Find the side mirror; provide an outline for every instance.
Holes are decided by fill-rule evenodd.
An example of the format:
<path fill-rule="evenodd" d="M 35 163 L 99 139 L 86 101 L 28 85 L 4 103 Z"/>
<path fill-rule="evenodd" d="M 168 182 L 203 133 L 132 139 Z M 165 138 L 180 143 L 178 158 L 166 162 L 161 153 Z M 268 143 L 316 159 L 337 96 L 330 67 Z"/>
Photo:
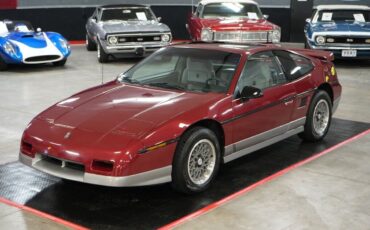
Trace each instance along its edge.
<path fill-rule="evenodd" d="M 242 91 L 241 94 L 241 99 L 242 101 L 246 101 L 250 99 L 252 99 L 259 98 L 263 96 L 261 89 L 250 86 L 245 86 Z"/>
<path fill-rule="evenodd" d="M 267 20 L 269 17 L 269 15 L 263 15 L 263 18 Z"/>
<path fill-rule="evenodd" d="M 307 22 L 305 23 L 311 23 L 311 19 L 309 18 L 308 17 L 305 21 Z"/>
<path fill-rule="evenodd" d="M 160 22 L 162 19 L 162 17 L 157 17 L 157 21 Z"/>
<path fill-rule="evenodd" d="M 37 34 L 38 33 L 42 32 L 42 30 L 39 26 L 36 30 Z"/>

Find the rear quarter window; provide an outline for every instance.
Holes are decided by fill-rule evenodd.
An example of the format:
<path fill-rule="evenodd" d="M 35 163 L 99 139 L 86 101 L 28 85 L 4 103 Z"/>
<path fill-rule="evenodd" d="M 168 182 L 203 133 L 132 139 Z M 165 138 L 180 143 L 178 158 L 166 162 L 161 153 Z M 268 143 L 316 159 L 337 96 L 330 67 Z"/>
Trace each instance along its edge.
<path fill-rule="evenodd" d="M 282 65 L 284 71 L 286 75 L 289 80 L 294 80 L 306 75 L 311 72 L 314 66 L 313 65 L 310 59 L 304 57 L 290 52 L 284 51 L 274 51 L 275 54 L 279 59 Z"/>

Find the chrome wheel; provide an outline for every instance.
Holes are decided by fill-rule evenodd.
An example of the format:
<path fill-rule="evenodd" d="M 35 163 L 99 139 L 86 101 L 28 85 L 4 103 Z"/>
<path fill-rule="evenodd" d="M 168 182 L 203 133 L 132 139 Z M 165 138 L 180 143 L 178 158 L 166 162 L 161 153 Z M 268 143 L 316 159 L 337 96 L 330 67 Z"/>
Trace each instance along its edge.
<path fill-rule="evenodd" d="M 330 117 L 330 110 L 329 105 L 327 101 L 323 99 L 319 100 L 314 109 L 313 118 L 313 128 L 316 134 L 320 136 L 324 135 L 328 126 Z"/>
<path fill-rule="evenodd" d="M 193 146 L 190 152 L 187 165 L 189 178 L 193 183 L 198 185 L 202 185 L 208 181 L 214 173 L 216 162 L 216 150 L 214 144 L 210 140 L 206 139 L 201 139 Z"/>

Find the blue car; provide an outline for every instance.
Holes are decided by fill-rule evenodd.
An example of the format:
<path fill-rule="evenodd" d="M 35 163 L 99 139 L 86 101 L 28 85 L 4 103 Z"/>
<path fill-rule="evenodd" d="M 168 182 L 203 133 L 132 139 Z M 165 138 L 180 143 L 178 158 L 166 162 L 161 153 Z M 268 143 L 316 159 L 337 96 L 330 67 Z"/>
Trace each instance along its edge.
<path fill-rule="evenodd" d="M 332 51 L 336 58 L 347 58 L 370 59 L 370 7 L 358 5 L 322 5 L 317 7 L 317 9 L 314 13 L 312 18 L 306 20 L 305 30 L 306 42 L 306 48 L 312 49 Z"/>
<path fill-rule="evenodd" d="M 62 66 L 66 63 L 67 59 L 71 52 L 68 41 L 60 34 L 53 32 L 41 32 L 41 29 L 34 30 L 31 24 L 26 21 L 12 21 L 6 20 L 4 21 L 0 21 L 0 70 L 6 70 L 9 64 L 34 64 L 51 63 L 57 66 Z"/>

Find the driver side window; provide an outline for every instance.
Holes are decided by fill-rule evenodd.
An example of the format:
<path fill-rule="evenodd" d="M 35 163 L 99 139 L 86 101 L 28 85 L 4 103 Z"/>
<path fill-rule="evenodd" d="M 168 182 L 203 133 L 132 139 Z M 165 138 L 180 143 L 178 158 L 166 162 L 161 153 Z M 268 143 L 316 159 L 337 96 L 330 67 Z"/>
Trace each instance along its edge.
<path fill-rule="evenodd" d="M 286 78 L 277 61 L 275 56 L 270 52 L 262 52 L 253 55 L 249 57 L 242 73 L 239 79 L 237 87 L 237 95 L 239 95 L 245 86 L 251 86 L 262 90 L 266 88 L 272 87 L 287 82 Z"/>

